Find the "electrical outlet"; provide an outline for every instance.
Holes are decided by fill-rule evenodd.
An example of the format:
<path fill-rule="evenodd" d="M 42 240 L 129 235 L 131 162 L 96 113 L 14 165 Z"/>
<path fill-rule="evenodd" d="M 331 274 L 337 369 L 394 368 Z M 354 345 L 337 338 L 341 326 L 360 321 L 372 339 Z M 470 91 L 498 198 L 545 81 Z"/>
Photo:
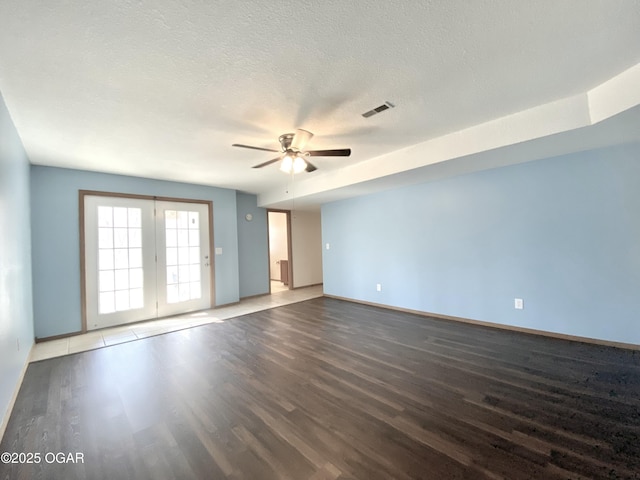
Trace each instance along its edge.
<path fill-rule="evenodd" d="M 381 284 L 377 283 L 379 284 L 376 284 L 376 291 L 381 292 Z"/>
<path fill-rule="evenodd" d="M 330 244 L 328 243 L 327 242 L 325 246 L 326 250 L 329 250 L 330 248 Z"/>
<path fill-rule="evenodd" d="M 515 298 L 514 303 L 514 308 L 517 309 L 523 309 L 524 307 L 523 299 L 519 298 Z"/>

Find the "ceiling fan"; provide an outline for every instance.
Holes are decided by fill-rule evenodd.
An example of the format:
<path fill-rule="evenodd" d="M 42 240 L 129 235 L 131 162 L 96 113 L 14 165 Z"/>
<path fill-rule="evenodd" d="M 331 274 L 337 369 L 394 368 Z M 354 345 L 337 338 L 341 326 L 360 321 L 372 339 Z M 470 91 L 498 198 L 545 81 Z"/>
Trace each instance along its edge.
<path fill-rule="evenodd" d="M 279 141 L 281 146 L 281 153 L 278 157 L 254 166 L 251 168 L 260 168 L 282 160 L 280 169 L 288 173 L 299 173 L 303 171 L 312 172 L 318 168 L 309 161 L 308 158 L 312 156 L 350 156 L 352 149 L 312 150 L 304 150 L 304 147 L 313 136 L 311 132 L 301 129 L 297 129 L 295 133 L 290 133 L 284 134 L 279 137 Z M 234 144 L 231 146 L 272 152 L 279 152 L 278 150 L 240 144 Z"/>

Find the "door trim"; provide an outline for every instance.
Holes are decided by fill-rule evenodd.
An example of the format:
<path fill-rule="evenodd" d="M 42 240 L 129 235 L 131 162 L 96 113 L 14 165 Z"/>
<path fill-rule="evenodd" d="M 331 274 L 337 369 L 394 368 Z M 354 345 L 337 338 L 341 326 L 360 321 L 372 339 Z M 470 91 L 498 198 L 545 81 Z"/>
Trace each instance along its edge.
<path fill-rule="evenodd" d="M 292 244 L 292 235 L 291 212 L 290 210 L 274 209 L 269 208 L 267 211 L 267 250 L 268 256 L 270 251 L 270 240 L 269 229 L 268 214 L 269 212 L 280 213 L 286 213 L 287 237 L 287 247 L 289 283 L 288 287 L 289 291 L 294 289 L 293 265 Z M 271 294 L 271 280 L 269 277 L 269 294 Z M 268 257 L 269 270 L 271 266 L 270 260 Z"/>
<path fill-rule="evenodd" d="M 207 205 L 209 221 L 209 233 L 210 267 L 210 308 L 214 308 L 215 304 L 215 258 L 214 239 L 213 216 L 213 202 L 209 200 L 193 199 L 159 196 L 88 190 L 78 190 L 79 212 L 79 238 L 80 246 L 79 250 L 80 260 L 80 291 L 81 297 L 80 301 L 81 311 L 81 331 L 78 333 L 87 333 L 87 307 L 86 274 L 85 249 L 86 242 L 85 237 L 85 215 L 84 202 L 85 196 L 92 196 L 113 197 L 174 202 L 203 204 Z"/>

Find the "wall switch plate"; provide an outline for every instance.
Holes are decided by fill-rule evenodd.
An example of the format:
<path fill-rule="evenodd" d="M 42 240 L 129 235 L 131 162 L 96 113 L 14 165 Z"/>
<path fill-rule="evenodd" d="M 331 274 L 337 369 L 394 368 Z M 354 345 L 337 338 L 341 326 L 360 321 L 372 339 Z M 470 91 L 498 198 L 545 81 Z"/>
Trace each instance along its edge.
<path fill-rule="evenodd" d="M 326 250 L 329 250 L 330 249 L 330 245 L 331 244 L 327 243 L 325 245 Z"/>
<path fill-rule="evenodd" d="M 381 290 L 381 284 L 377 283 L 379 284 L 376 284 L 376 291 L 380 292 Z"/>
<path fill-rule="evenodd" d="M 514 308 L 517 309 L 522 309 L 524 308 L 523 299 L 517 298 L 515 298 L 514 303 Z"/>
<path fill-rule="evenodd" d="M 216 247 L 215 250 L 215 254 L 218 255 L 222 255 L 223 252 L 222 247 Z"/>

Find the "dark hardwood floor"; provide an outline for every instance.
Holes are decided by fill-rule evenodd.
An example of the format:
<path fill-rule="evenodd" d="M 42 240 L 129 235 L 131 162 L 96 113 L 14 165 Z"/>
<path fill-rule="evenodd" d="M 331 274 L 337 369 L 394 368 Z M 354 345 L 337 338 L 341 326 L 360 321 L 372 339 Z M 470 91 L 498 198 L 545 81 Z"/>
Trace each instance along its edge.
<path fill-rule="evenodd" d="M 0 448 L 1 452 L 40 452 L 40 464 L 0 464 L 0 478 L 101 479 L 457 479 L 640 479 L 640 352 L 596 346 L 438 320 L 325 298 L 320 298 L 204 326 L 92 351 L 30 364 Z M 46 453 L 83 453 L 85 463 L 45 463 Z"/>

